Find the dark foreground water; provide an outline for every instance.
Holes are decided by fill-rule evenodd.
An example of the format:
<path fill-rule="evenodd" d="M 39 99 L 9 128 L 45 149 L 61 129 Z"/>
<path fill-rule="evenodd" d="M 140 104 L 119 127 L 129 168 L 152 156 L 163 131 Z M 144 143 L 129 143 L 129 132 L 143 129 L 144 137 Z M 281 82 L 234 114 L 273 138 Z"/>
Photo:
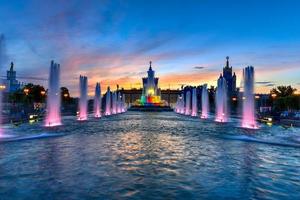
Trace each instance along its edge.
<path fill-rule="evenodd" d="M 239 128 L 237 122 L 232 122 L 225 125 L 216 123 L 210 120 L 206 121 L 178 115 L 174 113 L 141 113 L 130 112 L 123 114 L 85 122 L 76 122 L 73 116 L 64 118 L 64 125 L 58 128 L 44 128 L 37 124 L 25 124 L 17 128 L 7 127 L 5 131 L 11 138 L 2 138 L 0 144 L 0 199 L 28 199 L 33 200 L 58 199 L 201 199 L 300 199 L 300 134 L 299 129 L 286 129 L 276 126 L 271 127 L 263 126 L 260 130 L 252 131 Z"/>

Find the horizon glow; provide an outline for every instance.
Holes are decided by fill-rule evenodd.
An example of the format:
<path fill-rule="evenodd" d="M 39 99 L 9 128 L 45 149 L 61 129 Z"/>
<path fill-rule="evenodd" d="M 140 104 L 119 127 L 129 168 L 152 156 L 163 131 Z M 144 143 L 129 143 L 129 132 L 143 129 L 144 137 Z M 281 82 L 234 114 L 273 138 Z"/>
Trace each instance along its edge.
<path fill-rule="evenodd" d="M 89 77 L 88 95 L 92 97 L 96 83 L 101 81 L 102 91 L 109 85 L 113 88 L 118 84 L 125 89 L 140 88 L 142 84 L 141 79 L 146 73 L 149 61 L 153 60 L 153 68 L 160 79 L 160 86 L 163 90 L 167 88 L 176 89 L 184 85 L 197 85 L 206 84 L 216 86 L 216 81 L 225 63 L 225 57 L 230 55 L 230 61 L 237 76 L 237 86 L 241 85 L 242 69 L 250 65 L 255 66 L 256 76 L 256 93 L 268 92 L 274 87 L 280 85 L 291 85 L 300 91 L 300 61 L 299 57 L 300 47 L 300 28 L 298 24 L 300 17 L 298 10 L 300 2 L 291 0 L 283 2 L 276 0 L 271 3 L 255 0 L 248 2 L 232 0 L 224 2 L 216 1 L 152 1 L 148 2 L 140 1 L 91 1 L 89 5 L 81 1 L 62 1 L 56 0 L 34 1 L 0 0 L 1 5 L 0 12 L 1 27 L 0 34 L 5 34 L 6 52 L 5 61 L 2 67 L 2 75 L 6 75 L 4 70 L 9 69 L 9 62 L 14 61 L 18 77 L 38 77 L 47 79 L 47 73 L 50 60 L 54 59 L 61 64 L 61 85 L 66 86 L 74 97 L 79 95 L 77 84 L 79 74 Z M 31 82 L 47 86 L 47 81 L 43 81 L 28 79 L 20 79 L 20 81 Z"/>

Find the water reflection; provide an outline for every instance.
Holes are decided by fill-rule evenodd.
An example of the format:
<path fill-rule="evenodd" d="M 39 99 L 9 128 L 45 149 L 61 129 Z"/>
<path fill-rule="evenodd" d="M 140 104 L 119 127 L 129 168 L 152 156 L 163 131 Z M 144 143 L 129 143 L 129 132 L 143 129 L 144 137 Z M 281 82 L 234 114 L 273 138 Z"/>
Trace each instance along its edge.
<path fill-rule="evenodd" d="M 42 132 L 63 134 L 63 137 L 57 137 L 6 143 L 0 143 L 0 199 L 86 199 L 90 198 L 107 199 L 118 199 L 122 198 L 135 199 L 195 199 L 204 198 L 213 199 L 224 198 L 233 199 L 237 198 L 248 199 L 299 199 L 300 181 L 300 153 L 298 148 L 277 146 L 261 143 L 243 141 L 243 137 L 254 137 L 260 139 L 273 139 L 278 137 L 282 141 L 281 135 L 290 135 L 279 128 L 278 134 L 264 128 L 253 133 L 246 132 L 229 124 L 217 124 L 211 121 L 204 121 L 174 114 L 156 113 L 138 113 L 130 112 L 124 115 L 118 115 L 98 120 L 92 120 L 79 124 L 74 118 L 64 118 L 64 126 L 53 129 L 44 129 L 37 125 L 22 125 L 13 133 L 20 136 L 24 131 L 27 135 L 38 134 Z M 225 137 L 239 137 L 239 140 L 226 139 Z"/>

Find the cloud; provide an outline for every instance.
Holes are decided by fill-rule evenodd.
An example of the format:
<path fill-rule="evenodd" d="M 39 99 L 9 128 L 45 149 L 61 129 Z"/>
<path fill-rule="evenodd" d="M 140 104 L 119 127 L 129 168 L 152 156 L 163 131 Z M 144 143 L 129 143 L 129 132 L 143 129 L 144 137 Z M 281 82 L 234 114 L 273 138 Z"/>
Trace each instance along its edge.
<path fill-rule="evenodd" d="M 200 70 L 205 68 L 202 66 L 195 66 L 194 69 L 199 69 Z"/>
<path fill-rule="evenodd" d="M 259 81 L 255 82 L 255 83 L 261 86 L 270 87 L 276 86 L 274 85 L 276 84 L 270 81 Z"/>

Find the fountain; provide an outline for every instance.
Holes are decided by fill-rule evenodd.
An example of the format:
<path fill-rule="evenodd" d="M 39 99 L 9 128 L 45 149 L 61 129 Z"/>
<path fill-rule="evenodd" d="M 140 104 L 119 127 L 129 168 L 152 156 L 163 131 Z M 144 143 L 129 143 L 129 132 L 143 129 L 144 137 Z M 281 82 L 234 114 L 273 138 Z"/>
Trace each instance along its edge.
<path fill-rule="evenodd" d="M 192 111 L 191 116 L 195 116 L 193 117 L 197 116 L 198 112 L 197 101 L 197 92 L 196 88 L 193 88 L 192 91 Z"/>
<path fill-rule="evenodd" d="M 105 113 L 106 116 L 111 115 L 111 96 L 110 87 L 108 86 L 106 94 Z"/>
<path fill-rule="evenodd" d="M 78 120 L 87 120 L 87 77 L 85 76 L 81 76 L 80 74 L 80 91 L 79 108 L 79 113 Z"/>
<path fill-rule="evenodd" d="M 96 118 L 100 118 L 101 116 L 101 91 L 100 82 L 99 84 L 97 81 L 95 90 L 94 105 L 94 117 Z"/>
<path fill-rule="evenodd" d="M 244 86 L 243 99 L 243 110 L 242 127 L 247 128 L 255 129 L 258 128 L 256 124 L 255 113 L 254 91 L 254 68 L 251 66 L 247 66 L 243 71 Z"/>
<path fill-rule="evenodd" d="M 201 103 L 202 105 L 201 118 L 206 119 L 208 118 L 209 108 L 209 101 L 207 88 L 207 84 L 204 84 L 202 88 Z"/>
<path fill-rule="evenodd" d="M 125 98 L 125 94 L 122 94 L 122 105 L 121 112 L 123 112 L 123 114 L 126 110 L 126 105 Z"/>
<path fill-rule="evenodd" d="M 60 65 L 51 61 L 50 71 L 49 78 L 49 82 L 47 98 L 47 111 L 45 123 L 45 126 L 50 126 L 48 127 L 61 125 L 61 119 L 60 106 L 61 102 L 60 89 Z"/>
<path fill-rule="evenodd" d="M 225 78 L 221 77 L 223 76 L 221 74 L 220 76 L 217 83 L 216 100 L 215 99 L 216 105 L 216 116 L 215 121 L 220 122 L 226 122 L 228 121 L 227 110 L 227 84 Z"/>
<path fill-rule="evenodd" d="M 116 92 L 113 92 L 112 95 L 112 114 L 116 114 L 117 112 L 116 103 L 117 105 L 117 98 L 116 100 L 117 97 Z"/>
<path fill-rule="evenodd" d="M 191 104 L 190 106 L 191 102 L 191 92 L 189 91 L 186 92 L 185 108 L 185 115 L 190 115 L 191 113 L 191 109 L 190 108 Z"/>
<path fill-rule="evenodd" d="M 121 93 L 118 91 L 117 92 L 117 113 L 121 113 L 122 101 Z"/>
<path fill-rule="evenodd" d="M 5 47 L 4 42 L 4 35 L 0 35 L 0 72 L 2 75 L 2 68 L 4 57 L 4 51 Z M 3 137 L 2 124 L 2 94 L 3 90 L 1 87 L 0 92 L 0 112 L 1 110 L 0 115 L 0 138 Z"/>

